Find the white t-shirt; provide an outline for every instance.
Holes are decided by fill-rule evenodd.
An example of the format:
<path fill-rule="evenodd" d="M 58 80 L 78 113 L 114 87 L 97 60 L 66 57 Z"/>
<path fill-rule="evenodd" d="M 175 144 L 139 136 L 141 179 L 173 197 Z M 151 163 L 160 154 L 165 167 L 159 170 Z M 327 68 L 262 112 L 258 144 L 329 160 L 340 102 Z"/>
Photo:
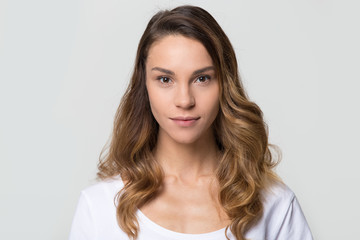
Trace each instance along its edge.
<path fill-rule="evenodd" d="M 116 218 L 116 209 L 114 199 L 119 190 L 124 186 L 120 179 L 114 179 L 100 182 L 83 190 L 81 194 L 72 224 L 69 240 L 129 240 L 128 236 L 119 228 Z M 257 224 L 248 231 L 245 237 L 252 240 L 311 240 L 313 239 L 309 228 L 299 204 L 293 192 L 286 186 L 282 184 L 278 184 L 263 192 L 264 202 L 264 214 Z M 157 224 L 148 218 L 138 209 L 137 213 L 140 229 L 137 240 L 225 240 L 225 228 L 212 232 L 201 234 L 188 234 L 171 231 Z M 227 235 L 232 240 L 236 240 L 229 229 Z"/>

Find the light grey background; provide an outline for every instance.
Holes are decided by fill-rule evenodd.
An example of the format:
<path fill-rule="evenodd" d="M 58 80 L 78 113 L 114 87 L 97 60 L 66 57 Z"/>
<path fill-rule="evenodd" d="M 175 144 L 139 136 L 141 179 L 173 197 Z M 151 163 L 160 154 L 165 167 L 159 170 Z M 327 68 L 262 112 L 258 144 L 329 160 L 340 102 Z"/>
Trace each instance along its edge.
<path fill-rule="evenodd" d="M 110 136 L 114 114 L 132 70 L 137 44 L 148 20 L 156 11 L 186 3 L 196 4 L 205 8 L 215 17 L 228 35 L 236 51 L 243 80 L 250 96 L 263 110 L 270 129 L 270 139 L 283 150 L 283 159 L 278 168 L 278 173 L 297 195 L 316 239 L 356 239 L 360 234 L 359 155 L 359 70 L 360 62 L 359 5 L 354 1 L 334 1 L 316 0 L 294 1 L 279 0 L 267 1 L 184 1 L 48 0 L 0 0 L 0 176 L 0 239 L 67 239 L 72 218 L 81 189 L 95 182 L 96 166 L 100 152 Z"/>

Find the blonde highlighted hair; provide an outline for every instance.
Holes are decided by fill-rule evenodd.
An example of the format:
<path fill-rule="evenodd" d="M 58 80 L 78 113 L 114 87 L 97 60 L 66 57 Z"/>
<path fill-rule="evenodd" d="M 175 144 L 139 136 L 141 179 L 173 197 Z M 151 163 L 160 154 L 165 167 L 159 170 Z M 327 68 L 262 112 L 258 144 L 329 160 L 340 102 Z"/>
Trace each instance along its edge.
<path fill-rule="evenodd" d="M 220 110 L 213 124 L 216 139 L 221 156 L 216 174 L 220 188 L 218 196 L 220 203 L 231 221 L 229 228 L 238 240 L 244 240 L 245 233 L 261 216 L 263 210 L 261 192 L 269 181 L 278 179 L 276 175 L 272 170 L 275 165 L 270 150 L 267 129 L 262 113 L 259 107 L 248 99 L 239 77 L 236 57 L 232 46 L 226 35 L 216 21 L 208 12 L 201 8 L 193 6 L 181 6 L 169 11 L 160 11 L 151 18 L 139 42 L 134 69 L 130 83 L 121 101 L 115 117 L 112 138 L 105 155 L 100 157 L 98 177 L 104 179 L 120 175 L 126 184 L 117 196 L 117 218 L 120 228 L 132 239 L 137 239 L 139 227 L 136 216 L 137 209 L 156 196 L 158 190 L 162 184 L 163 174 L 161 167 L 155 160 L 152 154 L 152 150 L 156 145 L 159 126 L 151 112 L 145 82 L 145 69 L 148 51 L 152 44 L 167 35 L 180 35 L 194 39 L 202 43 L 211 57 L 218 76 L 220 89 Z"/>

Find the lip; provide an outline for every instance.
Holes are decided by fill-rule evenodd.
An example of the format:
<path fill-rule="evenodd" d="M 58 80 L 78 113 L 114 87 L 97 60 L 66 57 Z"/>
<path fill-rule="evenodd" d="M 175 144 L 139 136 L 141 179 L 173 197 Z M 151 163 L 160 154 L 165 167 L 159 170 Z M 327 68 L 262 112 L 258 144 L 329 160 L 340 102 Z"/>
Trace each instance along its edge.
<path fill-rule="evenodd" d="M 201 117 L 184 116 L 178 116 L 176 117 L 170 118 L 174 123 L 180 126 L 185 127 L 193 126 L 200 118 Z"/>

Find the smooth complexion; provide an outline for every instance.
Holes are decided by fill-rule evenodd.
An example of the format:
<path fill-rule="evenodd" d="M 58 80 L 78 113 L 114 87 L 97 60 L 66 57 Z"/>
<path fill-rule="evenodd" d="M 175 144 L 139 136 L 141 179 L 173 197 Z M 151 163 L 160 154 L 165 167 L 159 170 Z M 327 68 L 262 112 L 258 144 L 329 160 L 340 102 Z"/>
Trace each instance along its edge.
<path fill-rule="evenodd" d="M 168 35 L 157 41 L 150 47 L 146 64 L 146 85 L 149 97 L 152 113 L 159 125 L 159 131 L 157 144 L 154 150 L 154 157 L 161 165 L 165 174 L 164 183 L 156 198 L 140 208 L 143 213 L 154 222 L 170 230 L 185 233 L 203 233 L 218 230 L 229 224 L 228 218 L 222 209 L 217 199 L 218 187 L 214 174 L 218 159 L 218 152 L 213 133 L 212 125 L 219 111 L 219 86 L 212 60 L 204 46 L 198 41 L 179 35 Z"/>

